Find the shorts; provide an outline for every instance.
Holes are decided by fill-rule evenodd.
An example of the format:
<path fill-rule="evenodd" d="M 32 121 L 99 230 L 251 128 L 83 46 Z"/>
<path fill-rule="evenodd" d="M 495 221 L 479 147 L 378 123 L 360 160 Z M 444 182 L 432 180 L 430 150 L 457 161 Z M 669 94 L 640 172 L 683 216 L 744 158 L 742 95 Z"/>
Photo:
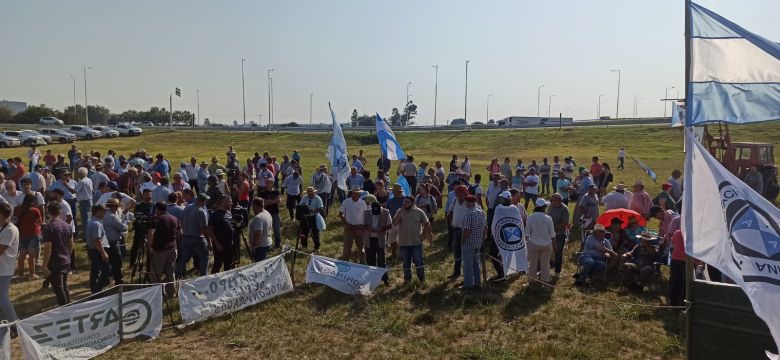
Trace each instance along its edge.
<path fill-rule="evenodd" d="M 20 251 L 26 250 L 32 252 L 36 252 L 40 250 L 40 244 L 42 239 L 41 235 L 35 235 L 25 238 L 20 238 L 19 247 Z"/>

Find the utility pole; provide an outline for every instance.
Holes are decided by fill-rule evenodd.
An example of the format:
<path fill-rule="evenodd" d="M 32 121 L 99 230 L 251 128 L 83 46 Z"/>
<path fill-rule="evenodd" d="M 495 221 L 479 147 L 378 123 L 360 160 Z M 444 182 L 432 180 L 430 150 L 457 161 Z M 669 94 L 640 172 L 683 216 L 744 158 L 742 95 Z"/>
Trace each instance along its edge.
<path fill-rule="evenodd" d="M 621 70 L 619 69 L 614 69 L 610 71 L 613 72 L 617 72 L 618 74 L 617 94 L 616 105 L 616 114 L 615 119 L 619 118 L 619 108 L 620 92 L 621 74 Z"/>
<path fill-rule="evenodd" d="M 197 122 L 195 122 L 199 125 L 200 124 L 200 120 L 199 103 L 199 90 L 200 89 L 196 90 L 197 108 Z M 194 124 L 193 127 L 195 127 Z"/>
<path fill-rule="evenodd" d="M 598 120 L 601 118 L 600 113 L 600 109 L 601 103 L 602 105 L 601 99 L 604 94 L 603 93 L 598 95 L 597 115 L 596 119 Z"/>
<path fill-rule="evenodd" d="M 549 94 L 548 105 L 548 113 L 547 117 L 549 118 L 550 117 L 551 109 L 551 103 L 552 97 L 556 96 L 555 94 L 551 94 L 550 96 Z"/>
<path fill-rule="evenodd" d="M 272 100 L 272 93 L 271 72 L 275 70 L 273 69 L 267 69 L 268 92 L 268 129 L 270 132 L 271 128 L 271 122 L 272 118 L 271 114 Z"/>
<path fill-rule="evenodd" d="M 435 69 L 435 82 L 434 103 L 434 129 L 436 128 L 437 116 L 437 107 L 438 87 L 438 71 L 439 65 L 433 65 L 432 67 L 436 68 Z"/>
<path fill-rule="evenodd" d="M 86 71 L 89 69 L 93 69 L 90 67 L 84 67 L 83 69 L 84 79 L 84 83 L 85 103 L 85 122 L 86 126 L 89 126 L 88 108 L 87 89 L 87 82 Z"/>
<path fill-rule="evenodd" d="M 676 88 L 673 86 L 665 89 L 664 102 L 663 101 L 664 107 L 664 117 L 668 116 L 667 115 L 667 100 L 665 99 L 668 99 L 668 90 Z"/>
<path fill-rule="evenodd" d="M 470 61 L 466 59 L 465 74 L 465 86 L 464 107 L 464 121 L 467 126 L 467 111 L 468 91 L 468 66 Z"/>
<path fill-rule="evenodd" d="M 545 85 L 539 85 L 537 90 L 537 117 L 541 116 L 540 115 L 540 96 L 541 88 L 545 87 Z"/>
<path fill-rule="evenodd" d="M 73 108 L 74 114 L 74 116 L 77 115 L 76 110 L 76 80 L 74 75 L 70 75 L 71 80 L 72 78 L 73 86 L 73 104 L 74 110 Z"/>
<path fill-rule="evenodd" d="M 309 121 L 310 127 L 312 124 L 312 111 L 313 97 L 314 93 L 310 93 L 310 102 Z"/>
<path fill-rule="evenodd" d="M 244 69 L 244 64 L 246 60 L 242 58 L 241 61 L 241 66 L 242 86 L 242 96 L 243 116 L 243 125 L 246 126 L 246 116 L 245 95 L 245 90 Z"/>
<path fill-rule="evenodd" d="M 490 102 L 490 98 L 494 95 L 490 94 L 487 96 L 486 107 L 486 118 L 485 122 L 486 126 L 489 120 L 489 114 Z"/>

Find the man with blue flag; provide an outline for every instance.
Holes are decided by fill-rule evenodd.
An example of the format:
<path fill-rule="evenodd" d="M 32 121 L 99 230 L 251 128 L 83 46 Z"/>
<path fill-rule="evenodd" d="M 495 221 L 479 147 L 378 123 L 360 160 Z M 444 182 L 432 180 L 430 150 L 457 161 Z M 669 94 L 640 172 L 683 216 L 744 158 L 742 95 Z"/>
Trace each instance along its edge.
<path fill-rule="evenodd" d="M 405 154 L 396 138 L 395 134 L 385 120 L 381 118 L 377 112 L 376 117 L 377 136 L 383 156 L 390 160 L 401 160 L 406 158 Z"/>

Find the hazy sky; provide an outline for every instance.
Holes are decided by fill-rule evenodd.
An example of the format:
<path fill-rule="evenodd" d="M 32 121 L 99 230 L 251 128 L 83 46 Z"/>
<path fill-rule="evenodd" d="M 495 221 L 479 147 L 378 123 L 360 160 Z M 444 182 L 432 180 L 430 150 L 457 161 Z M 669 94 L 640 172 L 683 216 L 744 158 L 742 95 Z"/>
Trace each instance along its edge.
<path fill-rule="evenodd" d="M 641 96 L 638 107 L 639 116 L 663 116 L 662 102 L 665 87 L 680 89 L 684 80 L 683 0 L 629 1 L 624 0 L 510 1 L 376 1 L 361 0 L 307 1 L 5 1 L 0 6 L 3 53 L 0 57 L 0 98 L 62 108 L 73 103 L 73 85 L 70 75 L 76 75 L 76 102 L 84 103 L 83 66 L 93 67 L 87 73 L 90 104 L 101 104 L 118 113 L 128 109 L 147 109 L 151 106 L 168 107 L 168 96 L 176 85 L 183 90 L 183 98 L 174 100 L 174 109 L 196 110 L 196 89 L 200 90 L 200 115 L 223 123 L 242 120 L 241 58 L 245 58 L 247 121 L 260 119 L 266 124 L 268 111 L 266 69 L 273 67 L 275 122 L 308 122 L 310 92 L 314 94 L 314 122 L 330 120 L 326 102 L 331 101 L 341 121 L 347 121 L 352 109 L 388 116 L 392 107 L 402 107 L 406 98 L 406 84 L 411 81 L 410 96 L 419 106 L 418 124 L 433 124 L 434 65 L 439 64 L 438 124 L 464 115 L 464 61 L 469 60 L 468 121 L 485 121 L 487 97 L 490 93 L 490 118 L 498 119 L 511 115 L 537 115 L 537 86 L 543 84 L 540 113 L 547 114 L 549 94 L 555 94 L 550 111 L 579 119 L 596 117 L 598 93 L 603 93 L 602 115 L 615 116 L 617 74 L 609 69 L 622 69 L 620 116 L 632 116 L 634 96 Z M 780 1 L 771 0 L 717 0 L 699 0 L 700 4 L 769 39 L 780 42 L 780 28 L 777 24 Z"/>

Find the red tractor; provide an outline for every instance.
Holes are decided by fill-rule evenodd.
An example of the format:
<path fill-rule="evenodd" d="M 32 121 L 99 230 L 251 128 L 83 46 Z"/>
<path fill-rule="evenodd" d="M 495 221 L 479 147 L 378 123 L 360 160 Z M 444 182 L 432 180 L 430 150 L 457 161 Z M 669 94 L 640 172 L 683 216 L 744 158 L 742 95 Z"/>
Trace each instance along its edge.
<path fill-rule="evenodd" d="M 755 167 L 762 177 L 763 181 L 762 195 L 771 202 L 774 202 L 780 192 L 778 184 L 777 167 L 774 160 L 773 145 L 768 143 L 736 142 L 731 142 L 728 125 L 718 123 L 717 136 L 710 133 L 708 125 L 706 126 L 702 142 L 708 149 L 731 173 L 744 180 L 751 167 Z"/>

